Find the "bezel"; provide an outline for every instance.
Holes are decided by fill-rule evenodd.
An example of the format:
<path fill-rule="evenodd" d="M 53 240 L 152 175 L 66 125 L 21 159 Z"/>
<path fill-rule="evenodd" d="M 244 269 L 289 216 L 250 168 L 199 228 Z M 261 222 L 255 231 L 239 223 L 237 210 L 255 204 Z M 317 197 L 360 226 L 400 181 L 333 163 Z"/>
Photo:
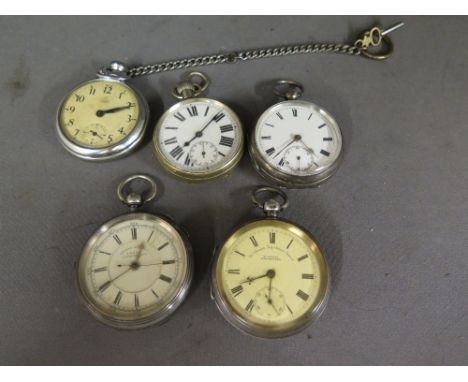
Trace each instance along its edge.
<path fill-rule="evenodd" d="M 341 129 L 332 115 L 323 108 L 311 102 L 300 100 L 287 100 L 275 104 L 264 111 L 258 119 L 251 135 L 251 139 L 248 148 L 251 160 L 256 170 L 266 179 L 282 187 L 289 188 L 301 188 L 314 187 L 318 186 L 330 178 L 337 170 L 342 158 L 343 152 L 343 146 Z M 330 125 L 335 131 L 337 147 L 337 152 L 332 161 L 329 165 L 319 167 L 314 174 L 305 176 L 289 174 L 278 169 L 269 163 L 262 153 L 256 138 L 256 131 L 261 128 L 260 123 L 268 116 L 279 108 L 299 106 L 305 106 L 314 108 Z"/>
<path fill-rule="evenodd" d="M 149 119 L 149 107 L 147 102 L 139 90 L 125 82 L 124 78 L 116 77 L 111 77 L 99 75 L 95 78 L 81 83 L 68 92 L 61 102 L 56 114 L 56 129 L 59 140 L 68 152 L 78 158 L 89 161 L 105 161 L 120 158 L 128 154 L 140 144 L 143 138 Z M 138 117 L 135 126 L 129 134 L 122 140 L 110 146 L 106 147 L 96 148 L 80 145 L 70 140 L 63 131 L 60 122 L 60 116 L 65 102 L 71 93 L 88 84 L 99 81 L 108 82 L 116 82 L 126 87 L 134 93 L 138 103 L 139 109 Z"/>
<path fill-rule="evenodd" d="M 78 293 L 80 300 L 91 314 L 101 322 L 109 326 L 120 329 L 138 329 L 165 322 L 176 310 L 184 301 L 187 296 L 193 277 L 194 270 L 193 253 L 188 237 L 182 229 L 178 226 L 169 218 L 165 216 L 141 212 L 133 212 L 118 216 L 108 221 L 99 227 L 88 240 L 81 253 L 76 269 L 76 282 Z M 95 306 L 92 299 L 84 286 L 86 274 L 85 259 L 91 254 L 91 250 L 98 240 L 101 235 L 110 230 L 119 223 L 136 219 L 157 222 L 164 225 L 172 233 L 178 235 L 185 250 L 185 254 L 187 265 L 180 289 L 170 302 L 164 306 L 161 310 L 155 313 L 137 320 L 127 320 L 115 319 L 108 313 L 103 311 Z"/>
<path fill-rule="evenodd" d="M 169 108 L 160 118 L 155 128 L 153 135 L 153 147 L 157 158 L 162 167 L 168 172 L 177 178 L 192 183 L 198 183 L 210 181 L 226 176 L 237 166 L 243 155 L 244 151 L 244 137 L 243 126 L 238 116 L 230 107 L 219 101 L 209 98 L 197 97 L 182 100 Z M 196 102 L 205 102 L 226 110 L 230 115 L 238 126 L 239 130 L 238 135 L 240 141 L 238 149 L 232 158 L 222 167 L 215 171 L 186 171 L 176 167 L 171 162 L 166 159 L 161 145 L 159 141 L 159 135 L 163 124 L 166 118 L 176 110 L 186 105 Z"/>
<path fill-rule="evenodd" d="M 323 251 L 310 233 L 302 227 L 287 220 L 282 218 L 267 217 L 259 219 L 252 220 L 234 229 L 223 243 L 216 248 L 214 252 L 214 259 L 211 270 L 211 296 L 220 312 L 227 321 L 234 327 L 242 332 L 256 337 L 265 338 L 280 338 L 290 336 L 303 330 L 317 320 L 323 312 L 328 302 L 330 292 L 331 278 L 327 261 Z M 234 311 L 227 300 L 226 295 L 220 286 L 220 272 L 218 268 L 219 261 L 225 247 L 227 248 L 235 242 L 240 235 L 249 230 L 250 227 L 256 228 L 263 225 L 268 226 L 272 224 L 292 230 L 311 247 L 316 247 L 320 254 L 322 278 L 321 293 L 318 303 L 301 316 L 290 323 L 281 325 L 276 330 L 270 327 L 249 322 Z"/>

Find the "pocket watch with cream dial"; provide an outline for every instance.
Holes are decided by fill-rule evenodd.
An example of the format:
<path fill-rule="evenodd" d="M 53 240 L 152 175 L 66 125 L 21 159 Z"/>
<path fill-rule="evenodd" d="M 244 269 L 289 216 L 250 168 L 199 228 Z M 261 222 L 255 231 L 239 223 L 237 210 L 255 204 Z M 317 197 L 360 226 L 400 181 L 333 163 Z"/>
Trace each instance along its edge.
<path fill-rule="evenodd" d="M 77 277 L 80 296 L 87 309 L 99 320 L 108 325 L 122 329 L 135 329 L 164 322 L 181 304 L 187 296 L 193 273 L 192 250 L 185 233 L 167 217 L 134 210 L 154 198 L 157 190 L 154 180 L 144 175 L 135 175 L 125 179 L 118 187 L 118 197 L 131 208 L 130 213 L 119 216 L 103 224 L 90 238 L 83 249 L 77 268 Z M 143 181 L 150 185 L 149 191 L 144 195 L 133 192 L 127 192 L 130 182 Z"/>
<path fill-rule="evenodd" d="M 110 67 L 101 69 L 97 74 L 97 78 L 83 83 L 74 88 L 63 100 L 58 110 L 56 121 L 56 127 L 59 139 L 68 152 L 82 159 L 93 161 L 98 161 L 114 159 L 125 155 L 134 149 L 142 140 L 149 117 L 149 109 L 146 101 L 139 91 L 127 83 L 128 77 L 125 66 L 117 62 L 113 62 Z"/>
<path fill-rule="evenodd" d="M 244 139 L 242 125 L 238 117 L 232 109 L 220 102 L 212 99 L 198 97 L 208 86 L 208 78 L 201 72 L 192 72 L 187 75 L 185 80 L 173 89 L 173 95 L 182 101 L 173 106 L 163 114 L 156 126 L 153 138 L 153 143 L 156 155 L 163 168 L 180 179 L 191 182 L 202 182 L 212 180 L 226 175 L 233 170 L 242 157 Z M 201 81 L 196 82 L 197 78 Z"/>
<path fill-rule="evenodd" d="M 271 338 L 291 335 L 303 329 L 319 317 L 326 305 L 329 293 L 330 278 L 326 260 L 317 243 L 306 230 L 291 222 L 278 217 L 278 213 L 288 205 L 287 196 L 279 189 L 268 187 L 256 189 L 253 195 L 254 203 L 266 212 L 266 218 L 252 221 L 235 230 L 217 250 L 212 270 L 211 283 L 212 296 L 218 308 L 227 321 L 243 332 L 260 337 Z M 275 199 L 268 199 L 264 202 L 259 201 L 259 196 L 266 192 L 279 195 L 283 200 L 282 205 Z"/>
<path fill-rule="evenodd" d="M 260 116 L 253 131 L 249 148 L 250 155 L 257 171 L 267 179 L 281 186 L 289 188 L 300 188 L 317 186 L 332 176 L 337 169 L 341 157 L 342 147 L 342 138 L 340 129 L 333 116 L 321 107 L 310 102 L 298 100 L 304 88 L 298 82 L 282 80 L 277 83 L 274 89 L 275 94 L 287 99 L 270 107 Z"/>

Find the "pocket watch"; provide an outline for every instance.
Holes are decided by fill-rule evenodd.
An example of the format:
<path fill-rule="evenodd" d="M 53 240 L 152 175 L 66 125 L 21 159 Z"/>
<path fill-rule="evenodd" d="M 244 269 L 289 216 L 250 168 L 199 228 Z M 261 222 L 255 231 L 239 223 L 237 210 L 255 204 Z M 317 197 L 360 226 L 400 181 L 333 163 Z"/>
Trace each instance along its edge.
<path fill-rule="evenodd" d="M 99 320 L 105 324 L 122 329 L 136 329 L 163 322 L 178 308 L 187 296 L 193 273 L 192 249 L 184 232 L 167 217 L 145 212 L 136 212 L 137 208 L 155 198 L 157 191 L 156 183 L 150 177 L 143 175 L 133 175 L 120 182 L 117 193 L 120 200 L 130 208 L 130 212 L 119 216 L 103 224 L 90 238 L 84 247 L 77 268 L 77 279 L 80 298 L 87 309 Z M 151 188 L 145 195 L 128 191 L 133 181 L 145 181 Z"/>
<path fill-rule="evenodd" d="M 197 97 L 208 88 L 209 80 L 205 74 L 198 72 L 190 72 L 184 80 L 173 89 L 172 95 L 182 101 L 174 105 L 163 114 L 156 126 L 153 137 L 153 144 L 157 158 L 165 170 L 182 180 L 193 182 L 201 182 L 213 180 L 230 173 L 242 158 L 244 138 L 241 121 L 231 108 L 220 102 L 212 99 Z"/>
<path fill-rule="evenodd" d="M 253 131 L 249 147 L 250 156 L 257 171 L 267 179 L 281 186 L 289 188 L 301 188 L 318 186 L 334 174 L 340 162 L 342 150 L 342 138 L 340 128 L 331 114 L 321 107 L 311 102 L 298 100 L 303 91 L 303 86 L 295 81 L 280 80 L 273 89 L 274 93 L 286 100 L 269 107 L 260 117 Z"/>
<path fill-rule="evenodd" d="M 147 102 L 137 89 L 127 83 L 128 78 L 126 66 L 118 62 L 112 62 L 109 68 L 102 68 L 97 74 L 97 78 L 80 84 L 65 96 L 59 107 L 56 119 L 56 128 L 59 139 L 67 151 L 79 158 L 91 161 L 98 161 L 114 159 L 123 156 L 133 150 L 142 141 L 149 116 L 149 110 Z"/>
<path fill-rule="evenodd" d="M 279 212 L 288 206 L 287 194 L 277 188 L 262 187 L 255 190 L 252 195 L 253 203 L 264 210 L 267 217 L 249 222 L 234 231 L 217 250 L 212 269 L 211 284 L 212 297 L 221 313 L 228 322 L 241 331 L 255 336 L 269 338 L 289 336 L 303 329 L 319 317 L 326 305 L 330 288 L 330 277 L 326 260 L 317 243 L 306 230 L 287 220 L 278 217 Z M 282 204 L 273 198 L 260 203 L 258 197 L 264 192 L 273 193 L 282 198 Z"/>

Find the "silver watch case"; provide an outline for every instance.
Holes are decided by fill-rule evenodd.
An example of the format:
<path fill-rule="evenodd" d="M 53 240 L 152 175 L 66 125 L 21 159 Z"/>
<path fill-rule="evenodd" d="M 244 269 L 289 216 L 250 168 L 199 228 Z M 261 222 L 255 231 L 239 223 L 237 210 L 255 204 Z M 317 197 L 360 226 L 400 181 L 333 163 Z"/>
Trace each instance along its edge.
<path fill-rule="evenodd" d="M 264 111 L 258 119 L 250 138 L 248 148 L 252 163 L 257 172 L 267 180 L 279 186 L 287 188 L 302 188 L 317 187 L 331 177 L 337 170 L 342 158 L 342 135 L 339 126 L 333 116 L 327 111 L 321 107 L 311 102 L 300 100 L 287 100 L 275 104 Z M 305 105 L 314 109 L 316 113 L 319 113 L 335 131 L 337 145 L 338 148 L 332 163 L 327 166 L 322 166 L 318 168 L 315 174 L 306 176 L 293 175 L 279 170 L 271 165 L 263 156 L 259 148 L 255 137 L 257 128 L 264 117 L 274 112 L 275 109 L 287 106 L 292 107 L 296 105 Z"/>
<path fill-rule="evenodd" d="M 221 314 L 227 322 L 240 331 L 254 337 L 268 339 L 282 338 L 297 334 L 318 320 L 327 306 L 331 291 L 331 275 L 326 256 L 314 237 L 303 227 L 286 219 L 275 217 L 265 217 L 258 219 L 254 219 L 236 227 L 226 238 L 221 244 L 215 247 L 213 254 L 210 279 L 210 296 Z M 253 325 L 247 322 L 235 312 L 232 310 L 223 297 L 218 285 L 217 273 L 216 271 L 220 253 L 224 246 L 230 238 L 238 233 L 243 227 L 257 222 L 270 220 L 285 223 L 296 227 L 318 246 L 323 257 L 325 273 L 327 278 L 325 292 L 319 304 L 305 314 L 300 324 L 285 331 L 273 331 L 258 325 Z"/>
<path fill-rule="evenodd" d="M 102 323 L 115 328 L 127 330 L 140 329 L 153 325 L 162 324 L 168 320 L 173 313 L 177 310 L 187 297 L 193 279 L 194 269 L 193 251 L 186 233 L 168 217 L 160 215 L 142 212 L 131 212 L 116 217 L 103 224 L 88 240 L 83 249 L 79 260 L 76 267 L 76 284 L 79 298 L 89 312 Z M 89 254 L 91 249 L 102 234 L 121 222 L 137 218 L 145 220 L 157 221 L 164 224 L 180 236 L 186 252 L 187 269 L 180 289 L 170 302 L 160 311 L 150 316 L 137 320 L 121 320 L 115 319 L 107 315 L 96 308 L 88 297 L 85 289 L 81 287 L 82 267 L 84 263 L 81 261 L 83 257 Z"/>
<path fill-rule="evenodd" d="M 79 84 L 66 95 L 61 102 L 56 115 L 56 129 L 59 140 L 65 149 L 71 154 L 81 159 L 88 161 L 106 161 L 120 158 L 128 154 L 136 148 L 142 141 L 150 115 L 148 103 L 139 90 L 127 83 L 125 77 L 119 77 L 111 75 L 106 75 L 98 74 L 96 79 L 86 81 Z M 122 140 L 111 146 L 102 148 L 95 148 L 79 145 L 71 141 L 64 133 L 60 125 L 60 114 L 65 101 L 72 92 L 86 84 L 100 80 L 108 82 L 111 81 L 118 82 L 135 93 L 139 107 L 139 113 L 136 124 L 132 131 Z"/>

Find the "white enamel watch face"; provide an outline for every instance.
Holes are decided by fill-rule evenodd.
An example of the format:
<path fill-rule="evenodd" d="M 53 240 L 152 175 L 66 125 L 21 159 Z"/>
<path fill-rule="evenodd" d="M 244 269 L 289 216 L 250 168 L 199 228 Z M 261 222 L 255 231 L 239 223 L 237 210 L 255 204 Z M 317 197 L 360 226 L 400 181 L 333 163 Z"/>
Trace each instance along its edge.
<path fill-rule="evenodd" d="M 137 145 L 142 139 L 148 116 L 148 108 L 145 100 L 137 91 L 122 81 L 108 79 L 96 79 L 79 85 L 66 96 L 59 109 L 57 117 L 57 129 L 59 138 L 66 149 L 74 155 L 86 160 L 102 160 L 115 158 L 124 155 Z"/>
<path fill-rule="evenodd" d="M 90 238 L 81 256 L 78 269 L 78 278 L 79 288 L 89 310 L 105 323 L 122 328 L 134 328 L 146 326 L 163 320 L 181 303 L 187 292 L 191 277 L 191 257 L 189 246 L 177 229 L 167 221 L 154 215 L 143 213 L 131 213 L 114 219 L 104 225 Z"/>
<path fill-rule="evenodd" d="M 335 166 L 340 156 L 342 144 L 341 132 L 333 117 L 320 107 L 312 103 L 303 101 L 286 101 L 275 105 L 265 111 L 258 120 L 253 137 L 257 152 L 269 168 L 284 175 L 299 178 L 313 177 Z"/>
<path fill-rule="evenodd" d="M 242 156 L 243 148 L 243 133 L 241 124 L 236 114 L 227 106 L 217 101 L 204 98 L 192 98 L 181 102 L 170 108 L 161 118 L 156 128 L 153 139 L 157 157 L 165 168 L 175 175 L 190 180 L 209 180 L 225 174 L 235 166 Z"/>

